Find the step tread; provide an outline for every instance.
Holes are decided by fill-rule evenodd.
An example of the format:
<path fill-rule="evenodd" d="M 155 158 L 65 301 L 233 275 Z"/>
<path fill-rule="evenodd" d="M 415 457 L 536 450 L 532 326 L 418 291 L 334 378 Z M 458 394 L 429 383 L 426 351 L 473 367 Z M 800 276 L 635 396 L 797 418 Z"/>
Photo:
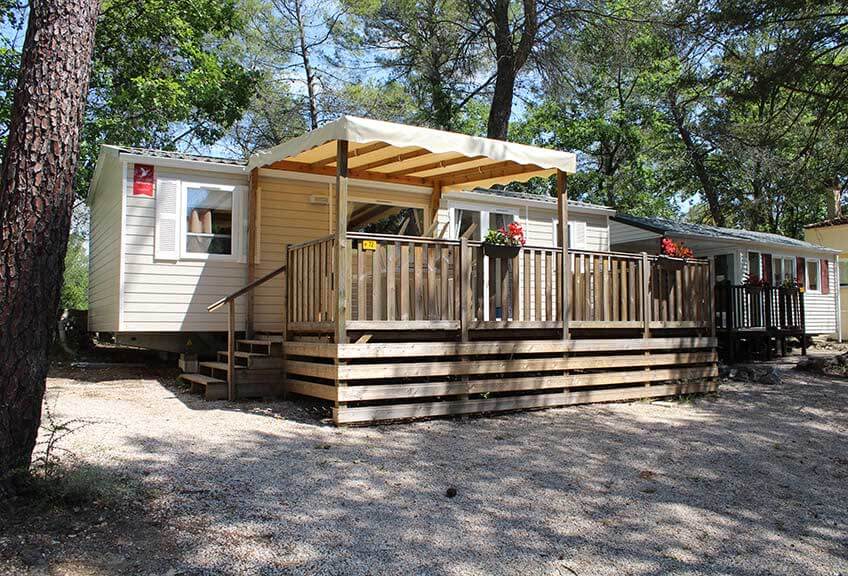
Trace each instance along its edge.
<path fill-rule="evenodd" d="M 271 346 L 277 342 L 265 340 L 249 339 L 240 339 L 236 341 L 241 344 L 256 345 L 260 345 Z"/>
<path fill-rule="evenodd" d="M 181 379 L 199 384 L 205 385 L 212 384 L 226 384 L 226 381 L 210 376 L 197 373 L 184 373 L 179 376 L 180 380 Z"/>
<path fill-rule="evenodd" d="M 199 362 L 199 366 L 215 369 L 223 370 L 227 370 L 228 366 L 226 362 L 208 361 L 202 361 L 204 362 Z M 237 365 L 233 365 L 234 369 L 239 370 L 244 369 L 247 367 Z"/>
<path fill-rule="evenodd" d="M 248 352 L 238 351 L 234 352 L 235 357 L 244 358 L 271 358 L 274 357 L 267 354 L 259 353 Z M 218 354 L 228 355 L 228 351 L 224 350 L 225 351 L 218 351 Z"/>

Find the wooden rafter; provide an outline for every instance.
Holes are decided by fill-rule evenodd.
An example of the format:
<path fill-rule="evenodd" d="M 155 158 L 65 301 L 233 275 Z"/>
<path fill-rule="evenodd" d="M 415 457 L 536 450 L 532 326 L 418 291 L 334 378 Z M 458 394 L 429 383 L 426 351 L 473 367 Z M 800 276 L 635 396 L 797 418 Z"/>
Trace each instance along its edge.
<path fill-rule="evenodd" d="M 401 162 L 424 155 L 431 154 L 430 150 L 422 149 L 416 149 L 408 152 L 385 158 L 361 165 L 356 167 L 356 171 L 368 171 L 377 168 Z"/>
<path fill-rule="evenodd" d="M 378 181 L 408 185 L 425 186 L 430 186 L 430 181 L 423 178 L 405 176 L 399 177 L 393 177 L 383 174 L 371 172 L 365 172 L 359 169 L 348 171 L 348 177 L 357 179 Z M 282 160 L 272 163 L 267 167 L 271 169 L 282 170 L 303 173 L 330 176 L 336 176 L 336 169 L 328 166 L 314 167 L 310 164 L 302 162 L 295 162 L 287 160 Z"/>
<path fill-rule="evenodd" d="M 394 176 L 403 176 L 437 169 L 444 168 L 477 161 L 485 158 L 485 156 L 477 156 L 467 157 L 463 156 L 456 158 L 443 160 L 421 165 L 385 173 Z"/>
<path fill-rule="evenodd" d="M 471 182 L 493 178 L 517 175 L 533 172 L 538 172 L 544 169 L 534 165 L 523 165 L 510 161 L 507 161 L 493 165 L 475 168 L 448 175 L 440 175 L 439 180 L 442 186 L 451 186 Z"/>
<path fill-rule="evenodd" d="M 350 151 L 348 155 L 348 159 L 364 156 L 365 155 L 389 147 L 389 144 L 384 142 L 376 142 L 355 149 Z M 330 165 L 336 163 L 336 153 L 318 160 L 310 163 L 309 165 L 313 167 L 317 167 Z"/>

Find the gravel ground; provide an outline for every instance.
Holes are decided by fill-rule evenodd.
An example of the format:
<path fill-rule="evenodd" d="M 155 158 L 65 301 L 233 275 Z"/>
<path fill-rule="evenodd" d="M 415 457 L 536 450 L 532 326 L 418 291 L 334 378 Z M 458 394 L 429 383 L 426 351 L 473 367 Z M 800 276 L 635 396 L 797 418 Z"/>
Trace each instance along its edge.
<path fill-rule="evenodd" d="M 365 428 L 334 429 L 304 402 L 209 404 L 174 387 L 172 378 L 112 370 L 66 370 L 48 380 L 49 400 L 58 419 L 83 418 L 97 421 L 65 439 L 65 444 L 80 460 L 140 484 L 144 496 L 122 516 L 105 517 L 75 508 L 79 523 L 35 527 L 20 519 L 13 530 L 0 531 L 0 572 L 43 574 L 459 574 L 585 575 L 735 574 L 848 575 L 848 382 L 789 371 L 779 386 L 724 382 L 719 395 L 677 403 L 606 404 L 491 417 L 447 420 Z"/>

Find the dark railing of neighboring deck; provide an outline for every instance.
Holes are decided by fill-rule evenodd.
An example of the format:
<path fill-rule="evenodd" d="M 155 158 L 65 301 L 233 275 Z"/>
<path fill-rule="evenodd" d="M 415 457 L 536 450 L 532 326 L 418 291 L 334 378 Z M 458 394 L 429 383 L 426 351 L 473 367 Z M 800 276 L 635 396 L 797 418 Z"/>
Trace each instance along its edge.
<path fill-rule="evenodd" d="M 720 331 L 775 331 L 804 334 L 804 312 L 803 291 L 796 287 L 731 285 L 718 284 L 715 288 L 716 310 L 716 329 Z"/>

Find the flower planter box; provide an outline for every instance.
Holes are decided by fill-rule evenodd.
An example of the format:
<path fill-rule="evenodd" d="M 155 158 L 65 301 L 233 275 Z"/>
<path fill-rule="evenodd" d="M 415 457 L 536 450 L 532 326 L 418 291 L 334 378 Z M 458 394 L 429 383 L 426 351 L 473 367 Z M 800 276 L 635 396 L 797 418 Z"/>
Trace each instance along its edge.
<path fill-rule="evenodd" d="M 669 271 L 673 271 L 682 270 L 685 265 L 685 259 L 680 258 L 676 258 L 663 255 L 660 255 L 657 261 L 659 266 L 663 269 Z"/>
<path fill-rule="evenodd" d="M 521 246 L 512 246 L 489 244 L 484 243 L 482 246 L 484 254 L 492 258 L 509 259 L 515 258 L 519 253 L 521 249 Z"/>

